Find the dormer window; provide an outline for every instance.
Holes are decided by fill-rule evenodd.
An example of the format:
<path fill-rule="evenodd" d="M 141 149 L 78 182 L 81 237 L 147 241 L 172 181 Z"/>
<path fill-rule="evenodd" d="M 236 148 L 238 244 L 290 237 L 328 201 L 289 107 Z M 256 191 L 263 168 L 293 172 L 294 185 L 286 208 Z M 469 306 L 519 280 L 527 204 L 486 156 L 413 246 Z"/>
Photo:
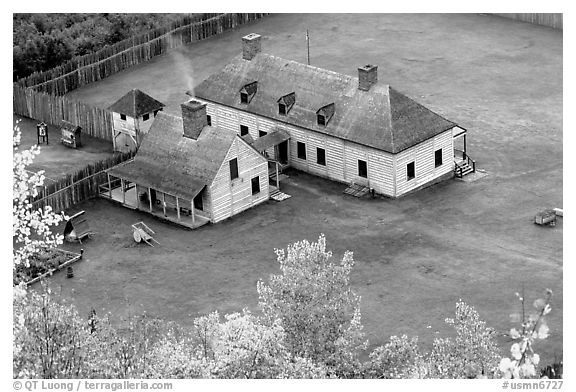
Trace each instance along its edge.
<path fill-rule="evenodd" d="M 334 114 L 335 110 L 335 105 L 336 104 L 332 103 L 321 108 L 316 112 L 317 118 L 317 124 L 321 126 L 326 126 Z"/>
<path fill-rule="evenodd" d="M 257 81 L 254 81 L 243 86 L 243 87 L 240 91 L 240 102 L 244 104 L 249 104 L 255 95 L 257 91 Z"/>
<path fill-rule="evenodd" d="M 295 92 L 292 92 L 282 97 L 277 101 L 278 103 L 278 113 L 281 115 L 287 115 L 293 106 L 295 102 Z"/>

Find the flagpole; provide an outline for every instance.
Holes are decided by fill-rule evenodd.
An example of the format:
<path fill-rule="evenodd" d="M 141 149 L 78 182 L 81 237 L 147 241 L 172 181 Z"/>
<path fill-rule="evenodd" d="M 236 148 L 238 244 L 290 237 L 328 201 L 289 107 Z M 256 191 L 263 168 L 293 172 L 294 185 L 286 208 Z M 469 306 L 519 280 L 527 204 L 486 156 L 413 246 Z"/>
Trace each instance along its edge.
<path fill-rule="evenodd" d="M 310 64 L 310 52 L 309 41 L 309 37 L 308 28 L 306 33 L 307 49 L 307 62 L 309 66 Z"/>

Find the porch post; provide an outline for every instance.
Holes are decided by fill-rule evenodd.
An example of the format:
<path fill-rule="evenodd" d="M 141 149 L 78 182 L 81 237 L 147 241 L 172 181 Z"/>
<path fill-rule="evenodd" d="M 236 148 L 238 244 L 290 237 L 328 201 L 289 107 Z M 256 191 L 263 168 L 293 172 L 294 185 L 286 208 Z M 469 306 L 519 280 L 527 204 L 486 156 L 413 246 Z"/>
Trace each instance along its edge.
<path fill-rule="evenodd" d="M 464 141 L 463 147 L 464 151 L 464 158 L 465 160 L 467 155 L 466 150 L 467 152 L 466 147 L 466 143 L 467 137 L 466 139 L 466 134 L 463 135 Z"/>
<path fill-rule="evenodd" d="M 162 193 L 163 211 L 164 217 L 166 217 L 166 205 L 165 198 L 165 194 L 164 192 Z"/>
<path fill-rule="evenodd" d="M 194 206 L 194 202 L 192 198 L 191 202 L 191 206 L 192 218 L 192 222 L 194 225 L 195 221 L 195 217 Z"/>
<path fill-rule="evenodd" d="M 121 183 L 123 198 L 123 204 L 126 204 L 125 186 L 125 185 L 124 181 L 121 177 Z"/>
<path fill-rule="evenodd" d="M 148 191 L 149 205 L 150 213 L 152 213 L 153 212 L 152 207 L 151 190 L 150 186 L 149 188 L 148 186 Z"/>
<path fill-rule="evenodd" d="M 111 182 L 109 173 L 107 173 L 108 184 L 109 188 L 109 196 L 111 200 L 112 198 L 112 193 Z"/>
<path fill-rule="evenodd" d="M 180 210 L 178 197 L 176 195 L 176 201 L 177 217 L 180 222 L 181 217 L 180 216 Z"/>
<path fill-rule="evenodd" d="M 279 191 L 279 172 L 278 167 L 280 163 L 278 162 L 277 161 L 275 165 L 276 171 L 276 186 Z"/>

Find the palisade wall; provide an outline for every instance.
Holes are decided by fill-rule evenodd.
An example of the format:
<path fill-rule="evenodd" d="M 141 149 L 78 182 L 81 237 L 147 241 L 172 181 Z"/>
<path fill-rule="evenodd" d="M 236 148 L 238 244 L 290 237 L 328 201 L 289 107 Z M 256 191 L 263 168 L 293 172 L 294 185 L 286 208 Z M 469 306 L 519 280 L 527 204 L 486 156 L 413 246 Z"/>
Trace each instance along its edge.
<path fill-rule="evenodd" d="M 65 94 L 77 88 L 97 81 L 136 65 L 146 62 L 154 57 L 164 54 L 171 49 L 217 35 L 241 25 L 257 20 L 267 15 L 263 13 L 228 13 L 224 14 L 194 14 L 188 15 L 166 27 L 128 39 L 94 53 L 73 59 L 60 66 L 45 72 L 35 73 L 14 83 L 13 88 L 13 110 L 15 114 L 31 118 L 57 126 L 63 119 L 81 126 L 86 134 L 106 140 L 112 140 L 112 130 L 111 113 L 107 110 L 95 107 L 76 100 L 65 98 Z"/>

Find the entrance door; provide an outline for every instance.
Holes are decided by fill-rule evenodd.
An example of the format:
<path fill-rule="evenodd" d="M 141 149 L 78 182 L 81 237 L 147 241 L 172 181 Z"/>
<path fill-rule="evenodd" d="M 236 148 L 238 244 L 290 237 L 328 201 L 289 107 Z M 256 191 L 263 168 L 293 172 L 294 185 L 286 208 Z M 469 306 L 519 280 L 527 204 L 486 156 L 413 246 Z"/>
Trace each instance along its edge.
<path fill-rule="evenodd" d="M 287 140 L 282 142 L 278 145 L 278 161 L 282 164 L 287 164 L 288 162 L 288 142 Z"/>

